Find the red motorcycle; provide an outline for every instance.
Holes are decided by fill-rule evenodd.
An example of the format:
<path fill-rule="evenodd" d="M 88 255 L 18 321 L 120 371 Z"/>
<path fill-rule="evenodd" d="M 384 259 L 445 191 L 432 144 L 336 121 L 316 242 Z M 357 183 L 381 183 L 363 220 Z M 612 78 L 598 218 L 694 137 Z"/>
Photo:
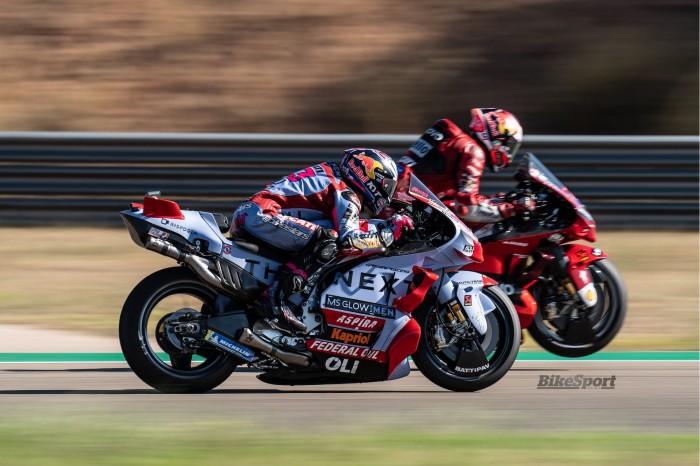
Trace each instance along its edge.
<path fill-rule="evenodd" d="M 519 183 L 515 190 L 506 195 L 506 200 L 512 200 L 527 194 L 535 200 L 536 208 L 529 219 L 514 218 L 493 224 L 489 224 L 473 229 L 483 246 L 484 261 L 479 264 L 470 264 L 470 270 L 488 275 L 498 281 L 502 290 L 510 297 L 519 315 L 521 328 L 527 329 L 535 341 L 550 352 L 565 357 L 581 357 L 595 353 L 609 344 L 622 327 L 627 307 L 627 296 L 625 287 L 619 273 L 602 250 L 581 244 L 570 244 L 577 240 L 596 241 L 596 224 L 584 205 L 532 153 L 521 156 L 520 166 L 515 178 Z M 453 207 L 453 201 L 443 200 L 449 207 Z"/>

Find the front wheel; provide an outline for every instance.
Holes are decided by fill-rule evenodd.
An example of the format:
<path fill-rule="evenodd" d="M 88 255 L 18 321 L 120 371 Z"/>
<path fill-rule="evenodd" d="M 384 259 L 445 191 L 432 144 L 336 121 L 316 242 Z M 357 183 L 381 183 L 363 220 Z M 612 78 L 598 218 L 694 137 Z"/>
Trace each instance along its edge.
<path fill-rule="evenodd" d="M 472 392 L 489 387 L 502 378 L 512 366 L 518 353 L 520 344 L 520 328 L 519 321 L 515 308 L 504 292 L 497 287 L 487 287 L 482 292 L 495 304 L 495 309 L 486 315 L 487 330 L 484 335 L 455 339 L 454 334 L 448 347 L 436 343 L 442 339 L 435 334 L 445 330 L 445 318 L 442 314 L 445 310 L 427 307 L 422 307 L 414 315 L 422 330 L 421 336 L 417 350 L 412 359 L 420 371 L 435 384 L 452 391 Z M 466 370 L 460 367 L 460 361 L 466 360 L 477 361 L 480 359 L 483 364 L 477 362 L 476 367 Z"/>
<path fill-rule="evenodd" d="M 212 348 L 199 348 L 195 351 L 189 350 L 180 337 L 170 330 L 182 321 L 194 322 L 213 312 L 217 294 L 205 285 L 187 268 L 177 267 L 160 270 L 150 275 L 140 282 L 129 295 L 122 309 L 119 327 L 120 344 L 126 360 L 137 376 L 150 386 L 162 392 L 177 393 L 206 392 L 224 382 L 236 368 L 237 362 L 230 356 Z"/>
<path fill-rule="evenodd" d="M 528 331 L 536 342 L 545 349 L 556 355 L 572 358 L 588 356 L 600 350 L 610 343 L 622 327 L 627 309 L 627 294 L 622 278 L 610 260 L 602 259 L 588 265 L 598 297 L 596 305 L 589 309 L 582 304 L 578 306 L 576 319 L 572 320 L 570 312 L 563 312 L 560 299 L 551 298 L 562 294 L 557 292 L 557 284 L 551 280 L 546 284 L 540 286 L 533 292 L 538 301 L 538 311 Z M 551 316 L 547 312 L 547 306 L 552 309 Z"/>

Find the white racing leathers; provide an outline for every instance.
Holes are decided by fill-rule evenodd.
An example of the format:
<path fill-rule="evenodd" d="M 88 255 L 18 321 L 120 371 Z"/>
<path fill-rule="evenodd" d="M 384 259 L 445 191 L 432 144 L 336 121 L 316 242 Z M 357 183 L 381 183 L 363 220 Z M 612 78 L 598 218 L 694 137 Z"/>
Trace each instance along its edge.
<path fill-rule="evenodd" d="M 233 217 L 232 231 L 243 231 L 259 240 L 285 251 L 298 252 L 310 241 L 320 224 L 330 226 L 338 232 L 340 242 L 346 240 L 354 247 L 364 252 L 382 249 L 383 245 L 377 231 L 364 231 L 360 228 L 359 215 L 361 209 L 359 200 L 342 179 L 339 164 L 332 162 L 327 162 L 300 170 L 275 182 L 253 196 L 235 211 Z"/>

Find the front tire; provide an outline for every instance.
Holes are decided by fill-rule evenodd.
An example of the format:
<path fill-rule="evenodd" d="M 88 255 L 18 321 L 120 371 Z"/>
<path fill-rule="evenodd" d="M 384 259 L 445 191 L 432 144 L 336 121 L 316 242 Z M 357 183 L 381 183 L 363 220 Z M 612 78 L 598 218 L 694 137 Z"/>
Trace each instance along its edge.
<path fill-rule="evenodd" d="M 157 336 L 162 322 L 179 309 L 200 310 L 205 315 L 212 312 L 217 293 L 204 285 L 188 268 L 175 267 L 158 271 L 145 278 L 132 290 L 125 303 L 120 317 L 119 332 L 120 344 L 127 363 L 140 379 L 157 390 L 167 393 L 192 393 L 209 391 L 224 382 L 236 368 L 237 363 L 232 357 L 217 350 L 209 349 L 201 351 L 193 359 L 192 355 Z"/>
<path fill-rule="evenodd" d="M 542 309 L 544 305 L 539 292 L 538 310 L 533 322 L 528 328 L 529 333 L 538 344 L 552 353 L 562 357 L 575 358 L 587 356 L 599 351 L 609 344 L 621 328 L 625 318 L 627 309 L 627 294 L 625 286 L 619 273 L 610 260 L 602 259 L 589 264 L 588 268 L 593 280 L 598 297 L 598 302 L 593 308 L 583 310 L 589 315 L 592 337 L 591 341 L 583 342 L 572 342 L 567 340 L 566 331 L 559 328 L 545 320 Z"/>
<path fill-rule="evenodd" d="M 494 304 L 496 308 L 486 316 L 488 327 L 486 334 L 476 337 L 484 351 L 490 367 L 476 374 L 465 374 L 454 372 L 455 359 L 452 347 L 441 350 L 434 349 L 433 340 L 438 310 L 427 306 L 419 309 L 414 315 L 422 330 L 418 348 L 412 359 L 420 371 L 435 384 L 452 391 L 471 392 L 487 388 L 501 379 L 513 365 L 519 350 L 520 342 L 520 328 L 519 321 L 515 308 L 505 293 L 497 287 L 487 287 L 482 291 Z"/>

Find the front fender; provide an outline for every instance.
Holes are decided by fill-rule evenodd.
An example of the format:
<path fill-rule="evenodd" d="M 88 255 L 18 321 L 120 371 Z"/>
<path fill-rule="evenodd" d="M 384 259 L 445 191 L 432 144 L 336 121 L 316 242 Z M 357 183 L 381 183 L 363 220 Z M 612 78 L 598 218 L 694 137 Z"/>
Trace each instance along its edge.
<path fill-rule="evenodd" d="M 448 273 L 438 292 L 438 299 L 439 305 L 446 305 L 453 309 L 453 313 L 465 312 L 471 323 L 478 332 L 483 335 L 488 330 L 485 315 L 495 309 L 495 305 L 481 292 L 484 287 L 498 285 L 496 281 L 482 274 L 465 270 L 459 270 L 452 273 Z"/>
<path fill-rule="evenodd" d="M 589 307 L 593 307 L 597 302 L 597 294 L 588 267 L 590 263 L 609 257 L 602 250 L 585 245 L 577 244 L 563 245 L 563 252 L 568 259 L 567 264 L 567 271 L 572 283 L 583 302 Z"/>

